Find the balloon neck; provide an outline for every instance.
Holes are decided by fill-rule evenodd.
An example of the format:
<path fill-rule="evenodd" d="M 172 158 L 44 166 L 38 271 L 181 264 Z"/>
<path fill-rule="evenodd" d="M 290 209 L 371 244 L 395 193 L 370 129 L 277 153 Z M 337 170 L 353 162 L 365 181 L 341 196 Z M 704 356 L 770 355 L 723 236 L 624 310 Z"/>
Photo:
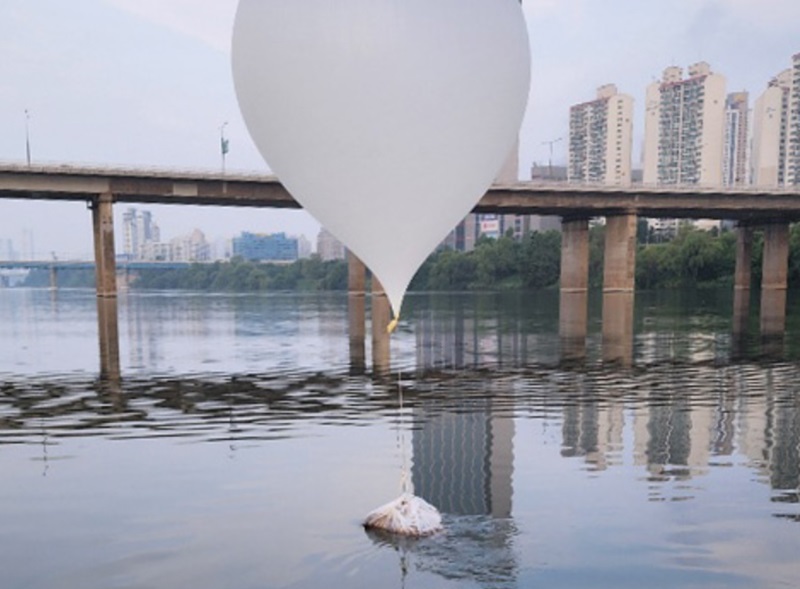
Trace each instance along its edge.
<path fill-rule="evenodd" d="M 399 321 L 399 315 L 398 315 L 388 324 L 387 329 L 387 333 L 390 334 L 395 330 Z"/>

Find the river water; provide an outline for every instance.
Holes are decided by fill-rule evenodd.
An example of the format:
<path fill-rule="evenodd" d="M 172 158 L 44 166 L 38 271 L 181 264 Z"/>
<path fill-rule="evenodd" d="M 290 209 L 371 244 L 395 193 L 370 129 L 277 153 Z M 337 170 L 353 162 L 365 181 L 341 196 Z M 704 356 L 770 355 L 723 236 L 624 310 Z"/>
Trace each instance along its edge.
<path fill-rule="evenodd" d="M 0 298 L 0 588 L 177 588 L 486 587 L 591 588 L 798 587 L 800 576 L 800 300 L 791 299 L 786 339 L 767 353 L 755 336 L 740 346 L 731 339 L 731 293 L 713 290 L 688 293 L 637 293 L 633 366 L 603 364 L 599 301 L 592 298 L 586 361 L 560 361 L 557 292 L 409 296 L 404 320 L 392 338 L 392 374 L 382 379 L 353 369 L 348 339 L 347 297 L 341 294 L 215 295 L 196 293 L 130 293 L 119 298 L 121 383 L 98 380 L 97 310 L 93 291 L 5 289 Z M 443 511 L 445 530 L 433 537 L 411 541 L 365 533 L 359 522 L 368 511 L 398 496 L 405 463 L 416 492 Z"/>

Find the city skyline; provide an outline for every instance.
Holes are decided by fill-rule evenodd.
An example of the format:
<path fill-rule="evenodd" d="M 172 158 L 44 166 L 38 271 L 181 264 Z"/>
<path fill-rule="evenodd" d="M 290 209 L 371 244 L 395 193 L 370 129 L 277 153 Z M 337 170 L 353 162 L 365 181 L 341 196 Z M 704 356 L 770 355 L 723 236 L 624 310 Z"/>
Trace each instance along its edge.
<path fill-rule="evenodd" d="M 220 130 L 223 123 L 229 144 L 228 169 L 267 170 L 244 129 L 233 94 L 227 48 L 236 0 L 84 0 L 68 4 L 47 0 L 35 3 L 11 0 L 0 9 L 0 49 L 9 57 L 0 65 L 8 90 L 0 99 L 0 160 L 24 162 L 26 129 L 28 125 L 32 160 L 140 166 L 216 169 L 220 166 Z M 532 163 L 547 164 L 552 144 L 554 164 L 566 163 L 569 105 L 585 101 L 593 89 L 611 81 L 634 98 L 633 168 L 640 167 L 645 87 L 668 65 L 707 61 L 728 80 L 728 91 L 747 90 L 752 98 L 758 96 L 776 73 L 787 67 L 798 48 L 792 24 L 800 17 L 800 6 L 785 0 L 770 0 L 760 3 L 685 0 L 664 5 L 642 5 L 629 0 L 606 3 L 543 0 L 523 3 L 531 38 L 533 77 L 528 112 L 520 133 L 519 175 L 527 178 Z M 10 202 L 0 208 L 0 238 L 21 241 L 23 231 L 34 232 L 37 249 L 91 252 L 89 216 L 80 204 L 64 205 Z M 303 233 L 313 242 L 318 226 L 306 213 L 293 211 L 244 211 L 159 207 L 157 215 L 181 234 L 199 226 L 212 238 L 241 231 Z"/>

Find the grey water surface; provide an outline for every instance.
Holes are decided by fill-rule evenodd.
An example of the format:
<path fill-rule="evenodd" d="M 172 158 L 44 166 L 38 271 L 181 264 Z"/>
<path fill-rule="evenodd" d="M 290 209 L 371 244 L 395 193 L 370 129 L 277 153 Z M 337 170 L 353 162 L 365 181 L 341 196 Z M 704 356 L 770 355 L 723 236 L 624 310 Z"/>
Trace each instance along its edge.
<path fill-rule="evenodd" d="M 800 300 L 791 295 L 787 337 L 766 354 L 756 334 L 740 345 L 731 336 L 731 294 L 726 290 L 637 294 L 632 366 L 603 364 L 599 300 L 592 299 L 585 361 L 560 360 L 557 292 L 410 295 L 399 330 L 392 337 L 392 373 L 381 378 L 368 371 L 352 370 L 346 294 L 217 295 L 202 293 L 132 292 L 119 297 L 121 383 L 99 380 L 96 305 L 92 290 L 0 289 L 0 587 L 12 589 L 279 588 L 388 587 L 687 588 L 800 587 Z M 398 496 L 404 463 L 417 493 L 443 511 L 445 531 L 429 538 L 410 541 L 364 531 L 359 522 L 368 511 Z"/>

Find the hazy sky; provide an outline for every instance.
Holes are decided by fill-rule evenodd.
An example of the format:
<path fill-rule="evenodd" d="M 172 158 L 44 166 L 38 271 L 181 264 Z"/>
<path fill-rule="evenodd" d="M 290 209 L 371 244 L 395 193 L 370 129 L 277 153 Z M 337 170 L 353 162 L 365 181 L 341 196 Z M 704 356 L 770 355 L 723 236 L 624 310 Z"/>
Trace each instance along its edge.
<path fill-rule="evenodd" d="M 237 0 L 1 0 L 0 17 L 0 160 L 20 162 L 25 158 L 25 109 L 29 110 L 32 153 L 34 161 L 210 169 L 220 168 L 219 127 L 227 120 L 226 136 L 230 139 L 229 169 L 268 171 L 248 136 L 237 107 L 229 67 L 229 43 Z M 644 88 L 669 65 L 685 66 L 703 59 L 728 79 L 728 91 L 749 90 L 753 101 L 774 74 L 789 66 L 792 54 L 800 52 L 800 1 L 791 0 L 524 0 L 532 51 L 532 85 L 528 110 L 520 135 L 520 176 L 527 177 L 532 161 L 547 165 L 549 147 L 544 142 L 565 138 L 552 146 L 554 163 L 565 162 L 569 105 L 594 98 L 596 86 L 612 82 L 636 99 L 635 158 L 638 163 L 642 133 Z M 0 200 L 0 239 L 11 238 L 22 248 L 23 230 L 32 231 L 37 252 L 91 253 L 90 215 L 83 204 L 24 203 Z M 211 240 L 231 237 L 241 231 L 304 233 L 313 241 L 318 225 L 304 212 L 239 209 L 150 206 L 166 240 L 200 227 Z M 118 236 L 122 206 L 116 206 Z"/>

